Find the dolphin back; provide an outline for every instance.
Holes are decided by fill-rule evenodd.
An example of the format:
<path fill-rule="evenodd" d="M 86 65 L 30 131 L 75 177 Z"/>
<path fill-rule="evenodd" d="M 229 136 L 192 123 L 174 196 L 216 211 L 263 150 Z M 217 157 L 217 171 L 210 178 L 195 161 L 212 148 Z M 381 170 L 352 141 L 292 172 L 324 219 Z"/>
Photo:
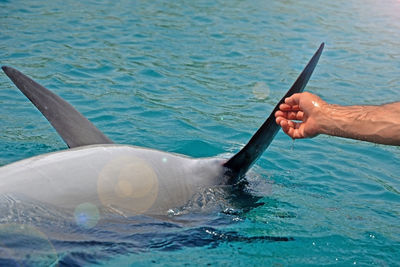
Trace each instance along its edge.
<path fill-rule="evenodd" d="M 227 161 L 224 165 L 228 170 L 228 175 L 235 180 L 243 176 L 252 165 L 259 158 L 269 145 L 281 127 L 275 123 L 275 112 L 279 109 L 279 105 L 283 103 L 286 98 L 292 95 L 303 91 L 313 72 L 317 64 L 325 44 L 323 42 L 294 83 L 282 99 L 277 104 L 272 112 L 264 123 L 252 137 L 245 147 L 243 147 L 240 151 Z"/>
<path fill-rule="evenodd" d="M 12 67 L 4 66 L 2 68 L 6 74 L 20 90 L 39 110 L 43 114 L 70 148 L 95 144 L 109 144 L 114 143 L 106 136 L 86 118 L 71 105 L 55 94 Z"/>

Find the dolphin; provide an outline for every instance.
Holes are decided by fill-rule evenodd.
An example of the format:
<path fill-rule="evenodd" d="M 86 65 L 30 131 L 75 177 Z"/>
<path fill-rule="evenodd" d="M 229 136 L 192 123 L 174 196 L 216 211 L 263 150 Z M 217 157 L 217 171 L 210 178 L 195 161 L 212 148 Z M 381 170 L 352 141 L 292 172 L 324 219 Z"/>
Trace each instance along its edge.
<path fill-rule="evenodd" d="M 126 215 L 167 215 L 171 210 L 183 207 L 200 192 L 208 188 L 222 186 L 232 186 L 239 183 L 249 169 L 270 144 L 280 128 L 275 122 L 274 114 L 285 98 L 295 93 L 302 92 L 316 66 L 324 47 L 323 42 L 289 90 L 276 106 L 264 123 L 241 150 L 229 159 L 217 158 L 193 158 L 182 155 L 129 145 L 115 144 L 69 103 L 12 67 L 2 66 L 3 71 L 48 120 L 69 147 L 69 149 L 36 156 L 0 167 L 0 196 L 33 200 L 41 203 L 53 205 L 58 208 L 72 211 L 81 205 L 94 207 L 101 211 L 109 210 Z"/>

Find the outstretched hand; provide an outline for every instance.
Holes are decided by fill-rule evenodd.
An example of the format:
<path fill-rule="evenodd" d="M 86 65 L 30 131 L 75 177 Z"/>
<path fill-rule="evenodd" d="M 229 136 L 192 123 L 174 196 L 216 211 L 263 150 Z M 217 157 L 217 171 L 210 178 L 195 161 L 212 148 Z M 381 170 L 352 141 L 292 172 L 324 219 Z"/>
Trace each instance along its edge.
<path fill-rule="evenodd" d="M 285 133 L 294 139 L 313 137 L 321 133 L 321 126 L 320 124 L 323 113 L 321 110 L 327 103 L 317 96 L 307 92 L 294 94 L 285 99 L 285 103 L 281 104 L 278 111 L 275 114 L 277 124 L 280 125 Z"/>
<path fill-rule="evenodd" d="M 363 105 L 345 106 L 329 104 L 324 101 L 319 97 L 307 92 L 294 94 L 285 99 L 284 103 L 279 106 L 279 110 L 275 112 L 276 123 L 282 127 L 283 131 L 293 139 L 313 137 L 319 134 L 324 134 L 383 144 L 400 146 L 400 102 L 396 102 L 377 106 L 369 105 Z"/>

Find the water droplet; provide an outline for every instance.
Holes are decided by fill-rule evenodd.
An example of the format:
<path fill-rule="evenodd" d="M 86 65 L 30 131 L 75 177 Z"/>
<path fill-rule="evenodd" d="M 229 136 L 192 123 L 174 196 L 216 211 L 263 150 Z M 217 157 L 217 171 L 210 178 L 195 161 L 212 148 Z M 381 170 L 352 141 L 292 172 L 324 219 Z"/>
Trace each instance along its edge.
<path fill-rule="evenodd" d="M 292 143 L 290 149 L 292 151 L 294 151 L 295 139 L 292 139 Z"/>

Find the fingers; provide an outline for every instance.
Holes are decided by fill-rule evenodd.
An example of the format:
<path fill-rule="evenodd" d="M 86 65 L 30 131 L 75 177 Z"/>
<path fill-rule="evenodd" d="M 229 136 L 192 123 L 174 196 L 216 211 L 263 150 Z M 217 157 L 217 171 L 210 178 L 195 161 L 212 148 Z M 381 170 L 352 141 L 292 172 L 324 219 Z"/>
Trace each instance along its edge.
<path fill-rule="evenodd" d="M 297 111 L 299 112 L 288 112 L 288 119 L 291 120 L 297 120 L 302 121 L 304 116 L 304 113 L 301 111 Z"/>
<path fill-rule="evenodd" d="M 289 105 L 285 103 L 284 103 L 280 105 L 279 108 L 280 110 L 287 111 L 296 111 L 300 110 L 299 105 Z"/>
<path fill-rule="evenodd" d="M 277 123 L 279 120 L 279 123 L 278 123 L 282 128 L 283 131 L 289 136 L 294 139 L 297 139 L 304 138 L 303 130 L 301 128 L 301 123 L 297 123 L 289 120 L 283 119 L 281 116 L 280 119 L 277 118 Z"/>
<path fill-rule="evenodd" d="M 285 99 L 285 104 L 290 105 L 288 106 L 293 106 L 297 105 L 298 107 L 300 100 L 301 94 L 299 93 L 297 93 Z"/>
<path fill-rule="evenodd" d="M 275 116 L 276 118 L 281 117 L 285 117 L 286 119 L 287 115 L 287 112 L 284 112 L 280 110 L 279 110 L 275 112 Z"/>
<path fill-rule="evenodd" d="M 284 103 L 282 103 L 279 107 L 280 110 L 286 112 L 292 111 L 297 112 L 295 111 L 300 111 L 299 103 L 300 95 L 301 94 L 297 93 L 287 98 L 285 98 Z"/>
<path fill-rule="evenodd" d="M 301 126 L 304 120 L 305 120 L 304 116 L 304 112 L 300 110 L 299 103 L 300 98 L 301 94 L 297 93 L 285 99 L 284 103 L 279 106 L 279 110 L 275 112 L 276 123 L 281 126 L 283 131 L 289 136 L 294 139 L 304 138 L 304 131 Z M 294 122 L 299 121 L 301 122 Z"/>
<path fill-rule="evenodd" d="M 301 111 L 289 111 L 287 112 L 279 110 L 275 112 L 275 118 L 282 117 L 289 120 L 298 120 L 302 121 L 304 117 L 304 113 Z"/>
<path fill-rule="evenodd" d="M 281 125 L 281 121 L 286 120 L 283 116 L 277 116 L 276 119 L 276 123 L 279 125 Z"/>

